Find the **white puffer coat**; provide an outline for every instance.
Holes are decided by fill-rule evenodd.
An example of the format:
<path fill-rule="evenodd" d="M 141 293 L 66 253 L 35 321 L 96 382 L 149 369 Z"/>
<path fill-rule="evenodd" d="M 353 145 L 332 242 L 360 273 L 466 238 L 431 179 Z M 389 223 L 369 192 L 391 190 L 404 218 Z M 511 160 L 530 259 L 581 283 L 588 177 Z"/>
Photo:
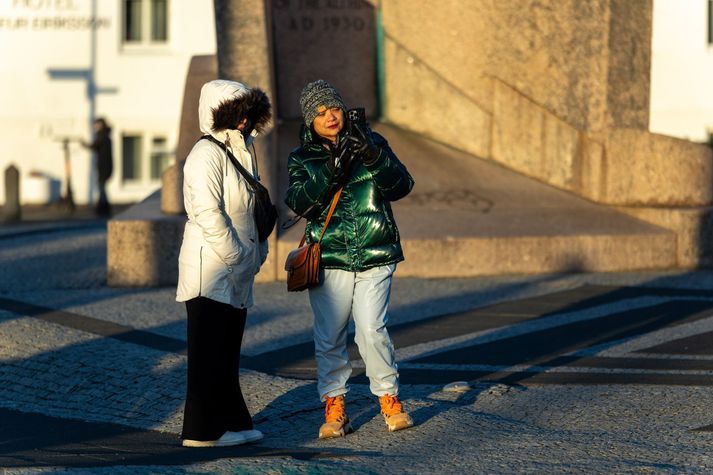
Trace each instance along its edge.
<path fill-rule="evenodd" d="M 181 302 L 201 296 L 239 308 L 247 308 L 253 305 L 252 289 L 255 275 L 268 255 L 267 241 L 259 244 L 253 214 L 254 196 L 221 147 L 207 140 L 201 140 L 196 143 L 185 162 L 183 191 L 185 208 L 188 216 L 179 257 L 179 277 L 176 300 Z M 202 89 L 199 104 L 199 120 L 201 132 L 212 136 L 226 144 L 245 169 L 253 173 L 253 161 L 240 130 L 214 130 L 215 111 L 227 102 L 249 96 L 252 90 L 237 82 L 217 80 L 205 84 Z"/>

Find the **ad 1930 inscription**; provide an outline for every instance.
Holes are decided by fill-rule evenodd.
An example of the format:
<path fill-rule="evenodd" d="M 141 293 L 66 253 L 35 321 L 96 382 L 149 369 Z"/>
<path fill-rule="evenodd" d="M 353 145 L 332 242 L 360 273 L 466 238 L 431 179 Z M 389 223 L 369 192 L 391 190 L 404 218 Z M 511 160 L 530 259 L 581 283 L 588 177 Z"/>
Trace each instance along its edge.
<path fill-rule="evenodd" d="M 273 0 L 273 15 L 275 54 L 278 95 L 278 109 L 282 119 L 299 119 L 301 115 L 298 100 L 301 89 L 307 83 L 321 78 L 333 83 L 340 91 L 349 107 L 364 106 L 369 116 L 375 116 L 377 109 L 375 8 L 366 0 Z"/>

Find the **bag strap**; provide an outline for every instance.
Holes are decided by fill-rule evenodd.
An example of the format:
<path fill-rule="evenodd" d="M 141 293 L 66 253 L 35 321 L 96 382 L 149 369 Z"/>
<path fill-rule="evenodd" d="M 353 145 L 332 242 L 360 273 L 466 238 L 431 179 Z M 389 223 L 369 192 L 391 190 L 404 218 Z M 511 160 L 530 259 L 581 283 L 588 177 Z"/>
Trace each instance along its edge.
<path fill-rule="evenodd" d="M 261 187 L 262 185 L 255 177 L 242 166 L 232 152 L 228 148 L 226 144 L 218 140 L 214 137 L 210 135 L 204 135 L 199 139 L 206 139 L 214 143 L 222 148 L 226 153 L 231 162 L 238 171 L 246 180 L 250 185 L 253 191 L 255 191 Z"/>
<path fill-rule="evenodd" d="M 340 186 L 333 197 L 331 203 L 328 213 L 319 238 L 318 243 L 320 243 L 325 233 L 332 216 L 335 209 L 340 196 L 344 186 Z M 298 247 L 303 246 L 306 241 L 306 232 L 302 238 Z"/>

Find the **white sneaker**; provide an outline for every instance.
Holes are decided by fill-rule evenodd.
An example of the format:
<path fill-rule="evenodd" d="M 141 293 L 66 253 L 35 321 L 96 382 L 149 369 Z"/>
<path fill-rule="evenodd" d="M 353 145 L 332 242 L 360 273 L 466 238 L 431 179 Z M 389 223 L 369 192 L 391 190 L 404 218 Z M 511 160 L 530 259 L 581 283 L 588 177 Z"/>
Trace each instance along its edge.
<path fill-rule="evenodd" d="M 247 441 L 243 433 L 248 431 L 234 432 L 227 431 L 220 438 L 216 440 L 204 441 L 184 439 L 182 443 L 183 447 L 221 447 L 239 445 L 247 442 Z"/>
<path fill-rule="evenodd" d="M 248 430 L 244 431 L 241 431 L 236 433 L 244 435 L 245 441 L 245 442 L 249 443 L 250 442 L 254 442 L 260 440 L 264 438 L 264 436 L 262 432 L 258 430 Z"/>

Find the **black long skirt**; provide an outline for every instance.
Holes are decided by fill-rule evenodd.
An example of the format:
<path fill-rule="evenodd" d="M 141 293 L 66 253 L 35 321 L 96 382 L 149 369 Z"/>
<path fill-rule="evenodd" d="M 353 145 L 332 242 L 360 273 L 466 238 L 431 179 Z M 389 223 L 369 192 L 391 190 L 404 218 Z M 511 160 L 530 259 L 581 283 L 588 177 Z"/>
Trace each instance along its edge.
<path fill-rule="evenodd" d="M 188 348 L 187 391 L 182 434 L 183 439 L 206 441 L 219 439 L 226 431 L 236 431 L 249 430 L 253 428 L 252 420 L 241 391 L 239 379 L 240 351 L 247 313 L 246 309 L 240 309 L 203 297 L 197 297 L 186 302 L 188 318 Z"/>

